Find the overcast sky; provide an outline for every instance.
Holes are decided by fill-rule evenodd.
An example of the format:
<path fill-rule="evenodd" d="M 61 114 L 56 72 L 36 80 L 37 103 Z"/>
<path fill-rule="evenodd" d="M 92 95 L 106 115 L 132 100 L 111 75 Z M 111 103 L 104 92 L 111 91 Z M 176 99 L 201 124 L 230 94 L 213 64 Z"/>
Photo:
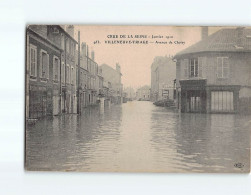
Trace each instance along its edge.
<path fill-rule="evenodd" d="M 89 51 L 94 50 L 95 52 L 95 60 L 100 65 L 104 63 L 114 68 L 115 68 L 117 61 L 121 66 L 122 78 L 122 82 L 125 87 L 131 86 L 135 88 L 145 85 L 150 85 L 151 77 L 151 65 L 156 55 L 157 56 L 174 55 L 181 50 L 197 42 L 201 39 L 201 27 L 179 27 L 157 26 L 75 26 L 75 37 L 77 41 L 77 32 L 80 31 L 81 35 L 81 42 L 86 42 L 89 46 Z M 141 45 L 129 44 L 105 44 L 105 40 L 137 40 L 127 38 L 126 39 L 116 38 L 111 39 L 107 37 L 109 35 L 147 35 L 148 39 L 136 39 L 138 40 L 159 41 L 173 41 L 185 42 L 185 44 L 174 44 L 170 45 L 164 44 L 150 44 L 146 45 L 140 44 Z M 209 35 L 220 28 L 209 28 Z M 163 36 L 164 38 L 151 39 L 152 35 L 157 36 Z M 100 44 L 94 44 L 95 40 L 100 40 Z M 174 36 L 170 39 L 165 38 L 166 36 Z"/>

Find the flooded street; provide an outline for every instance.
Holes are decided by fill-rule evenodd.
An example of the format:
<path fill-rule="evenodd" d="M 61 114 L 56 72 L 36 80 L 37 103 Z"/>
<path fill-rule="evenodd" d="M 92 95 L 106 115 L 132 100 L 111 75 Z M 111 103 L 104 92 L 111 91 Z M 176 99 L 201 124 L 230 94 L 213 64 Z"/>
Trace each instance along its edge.
<path fill-rule="evenodd" d="M 182 114 L 165 108 L 153 106 L 152 102 L 134 101 L 119 105 L 114 105 L 102 111 L 97 107 L 86 109 L 84 113 L 80 116 L 75 114 L 58 116 L 40 120 L 33 125 L 28 126 L 26 134 L 26 165 L 29 170 L 88 171 L 105 172 L 147 172 L 151 171 L 158 172 L 247 172 L 249 169 L 249 138 L 250 122 L 251 116 L 227 114 Z"/>

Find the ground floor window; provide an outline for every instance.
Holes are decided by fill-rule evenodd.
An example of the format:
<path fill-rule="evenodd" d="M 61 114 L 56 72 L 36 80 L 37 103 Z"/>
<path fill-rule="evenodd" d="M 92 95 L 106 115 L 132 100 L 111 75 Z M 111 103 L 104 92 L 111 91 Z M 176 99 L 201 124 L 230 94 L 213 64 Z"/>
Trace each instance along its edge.
<path fill-rule="evenodd" d="M 233 105 L 233 92 L 229 91 L 212 91 L 211 94 L 211 110 L 214 111 L 232 111 L 234 110 Z"/>

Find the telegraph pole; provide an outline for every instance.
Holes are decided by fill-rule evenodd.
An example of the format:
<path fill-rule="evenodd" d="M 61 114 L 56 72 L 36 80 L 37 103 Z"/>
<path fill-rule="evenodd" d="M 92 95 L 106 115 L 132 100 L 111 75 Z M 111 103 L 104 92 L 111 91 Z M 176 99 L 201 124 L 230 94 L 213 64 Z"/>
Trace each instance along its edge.
<path fill-rule="evenodd" d="M 81 114 L 81 106 L 80 97 L 81 99 L 80 94 L 80 31 L 78 31 L 78 74 L 77 89 L 77 114 Z"/>

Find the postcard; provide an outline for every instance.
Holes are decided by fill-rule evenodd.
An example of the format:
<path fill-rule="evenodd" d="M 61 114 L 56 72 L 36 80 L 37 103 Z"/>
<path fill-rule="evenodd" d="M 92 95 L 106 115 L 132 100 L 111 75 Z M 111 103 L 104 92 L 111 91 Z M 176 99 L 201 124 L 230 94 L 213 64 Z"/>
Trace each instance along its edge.
<path fill-rule="evenodd" d="M 147 172 L 170 173 L 250 173 L 251 88 L 251 27 L 229 26 L 120 26 L 88 25 L 28 25 L 26 29 L 25 102 L 25 171 L 67 171 L 90 172 Z"/>

